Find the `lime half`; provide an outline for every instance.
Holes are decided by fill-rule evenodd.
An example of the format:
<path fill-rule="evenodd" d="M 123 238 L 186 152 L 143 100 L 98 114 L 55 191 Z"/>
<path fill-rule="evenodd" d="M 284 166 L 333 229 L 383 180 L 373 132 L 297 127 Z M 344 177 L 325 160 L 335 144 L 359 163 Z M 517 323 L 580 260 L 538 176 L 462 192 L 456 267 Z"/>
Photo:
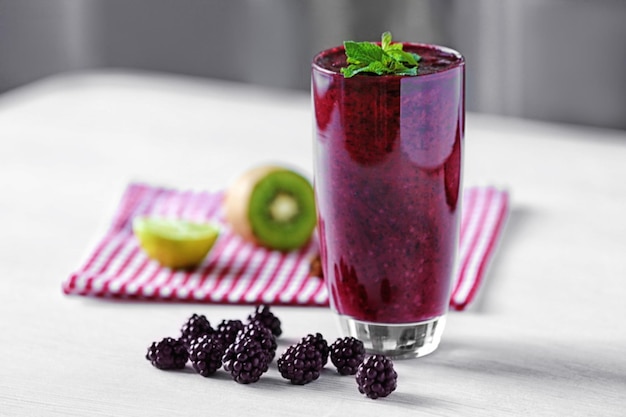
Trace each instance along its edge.
<path fill-rule="evenodd" d="M 133 222 L 133 230 L 141 247 L 149 257 L 157 261 L 163 266 L 175 269 L 192 268 L 200 264 L 215 243 L 219 234 L 218 226 L 208 223 L 201 223 L 178 219 L 172 219 L 153 217 L 136 217 Z"/>

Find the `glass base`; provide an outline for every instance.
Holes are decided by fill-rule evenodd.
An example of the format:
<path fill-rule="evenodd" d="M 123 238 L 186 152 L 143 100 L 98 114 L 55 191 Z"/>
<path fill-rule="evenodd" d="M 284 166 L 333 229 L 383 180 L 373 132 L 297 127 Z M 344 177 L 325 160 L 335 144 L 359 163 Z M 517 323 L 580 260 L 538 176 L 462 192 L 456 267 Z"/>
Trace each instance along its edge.
<path fill-rule="evenodd" d="M 445 326 L 446 316 L 443 315 L 424 322 L 397 324 L 374 323 L 356 320 L 346 316 L 339 315 L 339 322 L 344 335 L 355 337 L 363 342 L 368 353 L 385 355 L 396 359 L 422 357 L 435 351 L 439 344 Z"/>

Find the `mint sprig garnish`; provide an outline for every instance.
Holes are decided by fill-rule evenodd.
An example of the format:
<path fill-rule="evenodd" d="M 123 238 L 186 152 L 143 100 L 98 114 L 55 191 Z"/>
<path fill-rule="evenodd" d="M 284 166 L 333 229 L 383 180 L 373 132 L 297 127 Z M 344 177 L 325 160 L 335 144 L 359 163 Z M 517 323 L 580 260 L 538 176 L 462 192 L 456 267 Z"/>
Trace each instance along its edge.
<path fill-rule="evenodd" d="M 402 43 L 392 43 L 392 36 L 390 32 L 383 32 L 380 45 L 370 42 L 363 42 L 345 41 L 344 45 L 348 66 L 340 69 L 345 78 L 349 78 L 359 73 L 367 72 L 379 75 L 391 74 L 400 75 L 417 75 L 417 71 L 421 57 L 417 54 L 404 51 Z"/>

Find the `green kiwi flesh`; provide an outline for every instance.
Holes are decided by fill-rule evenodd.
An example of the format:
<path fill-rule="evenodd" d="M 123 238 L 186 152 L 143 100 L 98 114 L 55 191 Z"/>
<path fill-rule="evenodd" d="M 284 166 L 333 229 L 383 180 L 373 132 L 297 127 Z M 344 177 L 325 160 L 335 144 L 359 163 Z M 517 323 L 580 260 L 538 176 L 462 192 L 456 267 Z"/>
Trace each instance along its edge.
<path fill-rule="evenodd" d="M 289 170 L 277 170 L 269 173 L 258 182 L 252 191 L 250 197 L 248 215 L 253 234 L 262 245 L 284 251 L 296 249 L 307 243 L 311 236 L 316 224 L 316 211 L 313 188 L 310 182 L 299 174 Z"/>

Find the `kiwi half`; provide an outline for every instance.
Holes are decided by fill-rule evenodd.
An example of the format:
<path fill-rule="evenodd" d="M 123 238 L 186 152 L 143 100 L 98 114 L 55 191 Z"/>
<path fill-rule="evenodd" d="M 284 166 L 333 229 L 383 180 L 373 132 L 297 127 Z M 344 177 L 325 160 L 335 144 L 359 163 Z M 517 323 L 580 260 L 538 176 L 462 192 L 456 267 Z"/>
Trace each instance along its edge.
<path fill-rule="evenodd" d="M 225 201 L 226 218 L 231 225 L 234 231 L 246 239 L 262 246 L 283 251 L 296 249 L 306 244 L 310 239 L 316 224 L 316 211 L 313 188 L 310 182 L 300 174 L 288 168 L 272 166 L 264 166 L 250 170 L 240 177 L 228 190 Z"/>

